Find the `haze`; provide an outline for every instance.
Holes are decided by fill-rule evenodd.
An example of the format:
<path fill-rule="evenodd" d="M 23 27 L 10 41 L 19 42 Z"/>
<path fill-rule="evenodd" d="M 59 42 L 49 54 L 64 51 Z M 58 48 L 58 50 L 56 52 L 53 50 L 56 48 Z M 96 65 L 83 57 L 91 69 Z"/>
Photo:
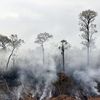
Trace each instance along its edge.
<path fill-rule="evenodd" d="M 80 32 L 78 22 L 79 24 L 79 14 L 81 11 L 89 9 L 94 10 L 98 13 L 98 17 L 97 15 L 95 22 L 97 26 L 98 33 L 95 34 L 96 40 L 96 44 L 97 48 L 99 48 L 100 40 L 100 33 L 99 35 L 100 29 L 100 24 L 99 20 L 100 16 L 100 9 L 99 0 L 0 0 L 0 34 L 4 34 L 8 35 L 13 34 L 17 34 L 22 38 L 25 40 L 26 45 L 30 47 L 34 45 L 34 41 L 36 37 L 36 35 L 42 32 L 47 32 L 53 35 L 54 36 L 54 40 L 52 41 L 61 41 L 59 40 L 64 39 L 68 40 L 71 45 L 77 47 L 81 47 L 81 43 L 80 45 L 81 40 L 79 36 Z"/>

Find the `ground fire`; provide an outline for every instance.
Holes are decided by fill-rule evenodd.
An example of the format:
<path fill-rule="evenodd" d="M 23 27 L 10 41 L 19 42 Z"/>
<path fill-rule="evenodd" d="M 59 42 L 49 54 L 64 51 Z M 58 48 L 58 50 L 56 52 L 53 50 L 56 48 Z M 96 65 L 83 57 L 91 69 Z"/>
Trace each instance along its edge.
<path fill-rule="evenodd" d="M 37 95 L 33 95 L 31 91 L 31 89 L 26 91 L 23 91 L 23 92 L 18 99 L 16 96 L 18 95 L 14 95 L 11 91 L 14 91 L 12 90 L 16 88 L 14 87 L 17 87 L 21 85 L 21 84 L 22 83 L 18 84 L 19 82 L 16 84 L 12 81 L 10 84 L 8 80 L 7 81 L 3 78 L 6 77 L 4 78 L 9 77 L 5 75 L 3 76 L 5 77 L 1 77 L 0 80 L 0 100 L 100 100 L 100 96 L 96 95 L 92 96 L 91 94 L 91 96 L 87 96 L 83 91 L 82 89 L 78 88 L 78 90 L 74 90 L 76 84 L 73 79 L 74 78 L 70 78 L 72 77 L 66 75 L 63 73 L 59 73 L 57 74 L 58 78 L 53 82 L 52 81 L 53 88 L 51 94 L 52 94 L 51 97 L 47 97 L 47 96 L 42 99 L 40 99 Z M 75 92 L 78 92 L 78 94 L 77 96 Z M 11 79 L 11 76 L 9 76 L 10 77 Z M 13 82 L 13 86 L 12 84 Z"/>

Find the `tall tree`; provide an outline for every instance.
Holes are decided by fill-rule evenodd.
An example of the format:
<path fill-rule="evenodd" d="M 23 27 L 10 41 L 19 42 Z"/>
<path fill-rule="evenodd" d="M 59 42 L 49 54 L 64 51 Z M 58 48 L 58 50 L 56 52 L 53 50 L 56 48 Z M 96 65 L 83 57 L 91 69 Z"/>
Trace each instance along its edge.
<path fill-rule="evenodd" d="M 59 48 L 61 51 L 62 56 L 63 68 L 63 72 L 65 72 L 65 50 L 69 48 L 70 46 L 70 44 L 65 40 L 61 40 L 61 46 L 59 46 Z"/>
<path fill-rule="evenodd" d="M 10 43 L 10 39 L 6 36 L 2 35 L 0 35 L 0 46 L 4 49 L 6 49 L 8 44 Z"/>
<path fill-rule="evenodd" d="M 40 44 L 42 48 L 43 58 L 43 66 L 45 62 L 45 60 L 44 55 L 45 57 L 44 52 L 44 43 L 48 40 L 53 37 L 53 36 L 48 33 L 45 32 L 43 33 L 38 34 L 36 39 L 35 42 L 36 43 Z"/>
<path fill-rule="evenodd" d="M 84 10 L 86 11 L 82 11 L 80 14 L 80 24 L 79 22 L 80 27 L 80 31 L 82 32 L 81 36 L 84 41 L 82 41 L 82 43 L 87 49 L 87 65 L 89 65 L 90 61 L 90 48 L 94 45 L 95 41 L 94 43 L 95 38 L 93 37 L 94 33 L 98 32 L 97 31 L 96 28 L 96 24 L 93 23 L 95 19 L 95 18 L 97 15 L 97 13 L 95 11 L 91 10 Z"/>
<path fill-rule="evenodd" d="M 6 68 L 7 69 L 9 65 L 10 60 L 16 48 L 17 48 L 25 41 L 21 39 L 18 39 L 18 36 L 16 34 L 12 34 L 10 37 L 10 41 L 9 45 L 10 45 L 12 49 L 7 61 Z"/>

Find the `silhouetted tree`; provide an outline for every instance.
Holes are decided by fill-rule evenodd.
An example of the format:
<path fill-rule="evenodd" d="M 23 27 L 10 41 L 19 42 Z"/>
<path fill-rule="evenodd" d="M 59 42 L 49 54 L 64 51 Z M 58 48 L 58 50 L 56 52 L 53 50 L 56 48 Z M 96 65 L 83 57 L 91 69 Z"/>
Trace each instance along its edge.
<path fill-rule="evenodd" d="M 45 62 L 44 53 L 44 43 L 49 39 L 53 37 L 53 36 L 48 33 L 45 32 L 43 33 L 38 34 L 36 39 L 35 42 L 36 43 L 40 44 L 42 48 L 43 58 L 43 66 Z"/>
<path fill-rule="evenodd" d="M 0 36 L 0 46 L 4 49 L 6 49 L 7 45 L 9 44 L 10 40 L 7 36 L 1 35 Z"/>
<path fill-rule="evenodd" d="M 61 51 L 63 64 L 63 72 L 65 72 L 65 50 L 69 48 L 70 46 L 70 44 L 65 40 L 61 40 L 61 46 L 59 46 L 59 48 Z"/>
<path fill-rule="evenodd" d="M 98 14 L 94 11 L 90 10 L 85 10 L 87 11 L 82 11 L 80 14 L 80 24 L 79 22 L 80 27 L 80 31 L 82 31 L 82 36 L 81 34 L 82 39 L 84 39 L 84 41 L 82 41 L 82 43 L 87 49 L 87 65 L 89 65 L 90 59 L 90 48 L 94 45 L 94 41 L 95 39 L 93 37 L 94 33 L 98 32 L 97 31 L 96 28 L 96 24 L 93 23 L 95 19 L 95 18 L 97 15 Z"/>
<path fill-rule="evenodd" d="M 18 39 L 18 36 L 16 34 L 12 34 L 10 37 L 10 43 L 9 44 L 12 48 L 11 53 L 8 58 L 6 66 L 6 70 L 7 69 L 11 58 L 13 54 L 15 49 L 19 47 L 24 41 L 22 39 Z"/>

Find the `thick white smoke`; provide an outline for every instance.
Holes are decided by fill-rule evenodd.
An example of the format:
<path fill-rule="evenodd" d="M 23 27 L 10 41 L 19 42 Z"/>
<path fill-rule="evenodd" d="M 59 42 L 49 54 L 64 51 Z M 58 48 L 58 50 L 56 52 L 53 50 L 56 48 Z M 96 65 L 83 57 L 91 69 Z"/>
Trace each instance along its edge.
<path fill-rule="evenodd" d="M 88 53 L 84 50 L 83 50 L 76 48 L 72 48 L 71 50 L 67 51 L 66 50 L 65 57 L 65 61 L 66 75 L 71 75 L 69 76 L 73 77 L 74 80 L 85 89 L 86 88 L 87 88 L 86 90 L 90 96 L 90 94 L 97 94 L 99 95 L 100 94 L 97 89 L 97 81 L 100 82 L 100 71 L 99 73 L 100 69 L 100 64 L 99 60 L 100 56 L 98 50 L 91 51 L 90 56 L 90 63 L 88 67 L 87 64 L 87 54 L 85 53 Z M 61 64 L 58 64 L 57 68 L 59 68 Z M 59 63 L 59 59 L 58 57 L 58 62 L 56 63 Z M 61 54 L 60 57 L 61 59 Z M 58 56 L 59 58 L 59 55 Z"/>
<path fill-rule="evenodd" d="M 17 53 L 14 59 L 15 59 L 14 66 L 13 66 L 12 62 L 13 62 L 12 58 L 10 62 L 9 68 L 13 67 L 17 67 L 20 69 L 19 72 L 19 80 L 21 83 L 21 84 L 16 91 L 17 95 L 18 93 L 18 98 L 23 95 L 23 93 L 24 91 L 27 95 L 27 92 L 31 91 L 32 95 L 37 97 L 41 100 L 43 100 L 48 94 L 49 98 L 52 94 L 52 81 L 53 81 L 57 78 L 56 73 L 62 70 L 62 59 L 60 51 L 55 51 L 56 49 L 53 51 L 53 53 L 48 50 L 49 51 L 45 51 L 45 65 L 43 65 L 42 60 L 42 55 L 41 48 L 38 48 L 34 50 L 25 50 Z M 97 81 L 100 82 L 100 73 L 99 75 L 100 69 L 100 64 L 99 60 L 100 56 L 98 51 L 97 53 L 97 50 L 92 52 L 90 57 L 91 57 L 89 66 L 87 66 L 86 61 L 86 52 L 87 51 L 76 48 L 73 48 L 65 52 L 65 63 L 66 75 L 73 77 L 74 80 L 81 86 L 83 86 L 84 90 L 86 90 L 87 93 L 92 94 L 92 93 L 99 94 L 97 88 L 96 90 L 97 85 Z M 5 52 L 1 54 L 0 55 L 1 62 L 1 67 L 4 66 L 5 68 L 5 64 L 7 60 L 8 54 L 7 56 Z M 2 56 L 5 55 L 5 57 Z M 48 88 L 49 87 L 51 88 Z"/>

